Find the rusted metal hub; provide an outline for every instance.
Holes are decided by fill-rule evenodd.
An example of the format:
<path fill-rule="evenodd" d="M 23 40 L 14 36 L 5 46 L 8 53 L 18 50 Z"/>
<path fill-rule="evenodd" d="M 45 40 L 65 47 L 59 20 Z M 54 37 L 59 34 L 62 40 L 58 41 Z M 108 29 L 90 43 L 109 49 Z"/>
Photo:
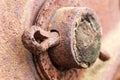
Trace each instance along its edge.
<path fill-rule="evenodd" d="M 64 7 L 57 10 L 56 11 L 52 17 L 47 28 L 49 30 L 45 30 L 38 26 L 33 26 L 29 29 L 25 31 L 22 37 L 22 40 L 25 47 L 34 55 L 34 59 L 36 66 L 37 69 L 42 79 L 48 79 L 52 80 L 51 79 L 57 80 L 62 79 L 68 80 L 69 78 L 76 80 L 77 80 L 78 76 L 76 75 L 82 70 L 76 69 L 79 68 L 86 68 L 92 65 L 95 61 L 99 55 L 100 51 L 100 46 L 101 40 L 100 42 L 101 36 L 101 30 L 100 26 L 97 21 L 95 15 L 92 10 L 88 8 L 72 7 Z M 74 75 L 72 76 L 70 77 L 70 75 Z"/>
<path fill-rule="evenodd" d="M 95 15 L 91 9 L 85 8 L 66 7 L 58 9 L 52 18 L 50 25 L 48 29 L 51 30 L 58 31 L 60 36 L 60 44 L 57 46 L 50 49 L 49 50 L 50 59 L 51 59 L 53 63 L 56 67 L 61 69 L 62 68 L 68 68 L 66 69 L 75 68 L 82 68 L 80 67 L 86 68 L 93 64 L 98 56 L 99 56 L 100 47 L 101 31 L 100 25 L 98 23 L 95 17 Z"/>

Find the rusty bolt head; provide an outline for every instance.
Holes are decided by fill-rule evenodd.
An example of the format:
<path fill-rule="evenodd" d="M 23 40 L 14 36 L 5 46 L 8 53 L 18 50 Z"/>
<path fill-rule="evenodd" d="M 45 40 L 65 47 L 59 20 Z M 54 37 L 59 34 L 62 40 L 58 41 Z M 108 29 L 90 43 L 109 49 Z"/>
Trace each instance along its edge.
<path fill-rule="evenodd" d="M 87 8 L 69 7 L 66 7 L 58 9 L 52 18 L 48 29 L 51 31 L 58 31 L 60 36 L 60 43 L 59 45 L 54 47 L 50 49 L 49 50 L 49 55 L 51 59 L 51 60 L 56 67 L 60 69 L 80 68 L 86 68 L 92 65 L 96 60 L 99 55 L 100 46 L 101 42 L 101 28 L 96 19 L 95 15 L 92 10 Z"/>

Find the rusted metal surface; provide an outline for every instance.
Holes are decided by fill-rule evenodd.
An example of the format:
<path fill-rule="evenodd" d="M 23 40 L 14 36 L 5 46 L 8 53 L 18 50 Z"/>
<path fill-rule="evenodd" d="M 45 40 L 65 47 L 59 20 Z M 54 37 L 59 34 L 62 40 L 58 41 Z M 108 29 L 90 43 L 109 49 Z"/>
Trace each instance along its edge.
<path fill-rule="evenodd" d="M 35 69 L 34 66 L 31 53 L 29 53 L 26 49 L 22 48 L 24 47 L 21 41 L 21 36 L 26 27 L 27 25 L 27 27 L 31 25 L 34 19 L 34 17 L 37 12 L 37 11 L 41 5 L 44 1 L 42 0 L 29 1 L 21 0 L 20 1 L 16 0 L 17 1 L 11 0 L 0 0 L 0 80 L 17 80 L 15 79 L 22 80 L 32 80 L 39 79 L 39 78 Z M 34 9 L 34 12 L 30 12 L 33 11 Z"/>
<path fill-rule="evenodd" d="M 74 68 L 86 68 L 93 64 L 96 60 L 96 59 L 99 55 L 100 51 L 100 46 L 101 32 L 101 28 L 96 19 L 95 15 L 91 9 L 78 7 L 65 7 L 57 10 L 55 14 L 53 15 L 52 19 L 49 24 L 48 28 L 48 32 L 41 29 L 40 26 L 33 26 L 29 29 L 25 31 L 22 37 L 22 39 L 23 43 L 28 50 L 34 54 L 37 61 L 35 62 L 36 64 L 39 63 L 37 68 L 39 68 L 39 70 L 43 69 L 42 73 L 39 72 L 39 73 L 44 75 L 44 79 L 45 78 L 50 80 L 55 79 L 53 80 L 68 79 L 72 78 L 70 79 L 74 80 L 79 79 L 78 72 L 80 72 L 80 71 L 76 69 L 71 69 Z M 70 78 L 69 74 L 75 76 L 71 77 Z M 46 55 L 47 56 L 42 56 L 42 54 Z M 52 72 L 54 74 L 48 74 Z M 48 53 L 44 51 L 47 51 L 48 48 Z M 57 45 L 58 41 L 60 43 Z M 53 75 L 56 73 L 58 75 Z M 71 70 L 66 70 L 66 69 L 70 69 Z M 57 36 L 54 34 L 58 34 Z M 68 71 L 72 71 L 71 73 Z M 48 64 L 51 63 L 51 65 Z M 73 71 L 76 70 L 76 72 Z M 78 50 L 79 48 L 79 52 Z M 52 59 L 52 63 L 51 61 Z"/>
<path fill-rule="evenodd" d="M 36 54 L 34 55 L 39 55 L 43 53 L 48 50 L 48 48 L 52 47 L 58 44 L 59 42 L 59 37 L 58 33 L 54 32 L 51 32 L 45 31 L 38 26 L 31 26 L 31 28 L 27 30 L 26 29 L 22 37 L 22 41 L 24 45 L 30 52 Z"/>
<path fill-rule="evenodd" d="M 42 11 L 41 4 L 44 3 L 45 0 L 14 0 L 16 1 L 10 0 L 0 0 L 0 48 L 0 55 L 1 53 L 0 60 L 0 65 L 1 63 L 0 70 L 0 79 L 3 80 L 13 80 L 17 79 L 22 80 L 39 80 L 38 74 L 37 74 L 35 69 L 34 66 L 31 54 L 23 47 L 21 40 L 21 36 L 24 30 L 30 26 L 32 26 L 34 24 L 36 17 L 38 11 L 41 10 L 40 15 L 41 13 L 45 12 L 44 10 Z M 103 63 L 98 60 L 92 67 L 88 69 L 83 72 L 77 72 L 80 74 L 78 75 L 81 80 L 96 80 L 96 78 L 99 80 L 112 80 L 117 69 L 119 65 L 119 56 L 120 52 L 119 51 L 120 47 L 119 38 L 120 37 L 119 33 L 120 31 L 118 23 L 119 15 L 119 0 L 91 0 L 83 0 L 85 1 L 79 0 L 64 0 L 66 1 L 60 0 L 56 0 L 56 3 L 54 5 L 58 6 L 57 5 L 57 4 L 63 6 L 61 5 L 68 6 L 79 6 L 83 7 L 83 6 L 91 8 L 95 11 L 100 19 L 100 21 L 102 24 L 103 30 L 102 49 L 106 50 L 110 55 L 112 55 L 110 60 L 108 62 L 104 63 Z M 55 7 L 50 7 L 51 9 L 48 10 L 46 6 L 45 9 L 48 12 L 44 15 L 48 14 L 47 15 L 50 17 L 40 16 L 42 17 L 38 17 L 41 19 L 41 24 L 42 22 L 43 24 L 42 20 L 49 18 L 49 20 L 46 20 L 44 24 L 44 26 L 47 26 L 50 20 L 50 18 L 51 16 L 47 13 L 50 12 L 51 12 L 51 10 L 55 11 Z M 56 75 L 56 73 L 53 74 L 51 69 L 51 72 L 48 74 Z M 43 69 L 47 71 L 49 70 L 49 69 L 46 65 L 47 68 Z M 55 2 L 55 1 L 51 0 L 51 2 Z M 46 3 L 48 7 L 49 4 Z M 40 20 L 38 20 L 38 24 L 39 22 Z M 53 11 L 51 14 L 54 13 Z M 47 64 L 50 65 L 51 63 Z M 71 73 L 72 71 L 68 72 Z M 71 74 L 68 75 L 71 76 Z M 114 45 L 113 43 L 114 41 Z"/>
<path fill-rule="evenodd" d="M 53 63 L 59 68 L 68 68 L 66 69 L 75 68 L 79 68 L 84 67 L 82 68 L 87 68 L 94 63 L 99 54 L 100 49 L 101 29 L 101 28 L 97 21 L 95 17 L 95 15 L 92 10 L 88 8 L 76 7 L 77 8 L 71 7 L 65 7 L 58 9 L 54 14 L 50 22 L 48 30 L 55 30 L 59 32 L 61 38 L 60 39 L 60 45 L 49 50 L 49 54 Z"/>
<path fill-rule="evenodd" d="M 101 51 L 99 57 L 102 61 L 108 61 L 110 58 L 110 54 L 102 50 Z"/>

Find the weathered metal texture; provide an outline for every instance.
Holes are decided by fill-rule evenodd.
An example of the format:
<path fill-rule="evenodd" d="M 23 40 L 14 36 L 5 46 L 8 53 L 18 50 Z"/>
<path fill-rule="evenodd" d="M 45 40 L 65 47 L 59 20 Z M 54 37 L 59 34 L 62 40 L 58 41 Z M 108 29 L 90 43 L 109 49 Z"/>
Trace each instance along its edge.
<path fill-rule="evenodd" d="M 34 18 L 36 14 L 39 9 L 39 8 L 44 1 L 45 0 L 37 0 L 33 1 L 27 0 L 0 0 L 0 80 L 39 80 L 39 77 L 35 69 L 33 62 L 31 53 L 28 52 L 24 47 L 21 41 L 21 35 L 22 35 L 24 30 L 33 23 L 34 19 Z M 31 11 L 35 10 L 34 11 L 34 12 Z"/>
<path fill-rule="evenodd" d="M 31 26 L 29 30 L 29 28 L 23 33 L 22 40 L 25 47 L 35 56 L 37 56 L 33 58 L 38 61 L 35 62 L 35 64 L 39 64 L 37 66 L 37 70 L 39 67 L 39 73 L 44 76 L 44 79 L 50 80 L 55 79 L 53 80 L 68 79 L 66 80 L 70 79 L 74 80 L 79 79 L 79 76 L 77 76 L 80 71 L 81 70 L 71 68 L 87 68 L 95 62 L 97 57 L 99 56 L 100 50 L 101 29 L 101 28 L 96 19 L 95 15 L 92 10 L 88 8 L 74 7 L 65 7 L 57 10 L 53 16 L 51 21 L 50 22 L 48 27 L 48 31 L 46 31 L 42 30 L 40 26 Z M 46 55 L 47 56 L 42 56 L 42 54 Z M 52 72 L 54 74 L 48 74 Z M 72 77 L 68 76 L 70 75 L 74 76 Z M 75 69 L 76 71 L 76 72 L 74 71 Z M 51 62 L 51 65 L 48 64 L 50 64 Z M 47 52 L 48 50 L 48 54 Z M 55 74 L 56 72 L 56 76 Z"/>
<path fill-rule="evenodd" d="M 58 33 L 54 32 L 49 32 L 42 29 L 38 26 L 32 26 L 23 32 L 25 33 L 22 35 L 22 41 L 25 47 L 32 53 L 34 53 L 34 54 L 39 56 L 39 55 L 48 50 L 48 48 L 52 47 L 58 44 L 59 42 L 59 37 Z"/>
<path fill-rule="evenodd" d="M 74 68 L 87 68 L 91 66 L 96 60 L 96 59 L 99 55 L 100 51 L 101 37 L 101 28 L 99 23 L 98 23 L 95 15 L 91 9 L 83 7 L 65 7 L 58 9 L 53 15 L 48 27 L 49 27 L 48 30 L 55 30 L 59 32 L 60 38 L 60 44 L 57 46 L 51 49 L 49 49 L 48 53 L 51 58 L 52 62 L 58 67 L 56 68 L 65 68 L 69 69 Z"/>
<path fill-rule="evenodd" d="M 17 80 L 15 79 L 24 80 L 39 80 L 39 79 L 35 71 L 34 66 L 32 61 L 32 57 L 30 53 L 23 47 L 21 40 L 21 36 L 24 30 L 33 24 L 36 17 L 38 10 L 39 12 L 40 7 L 44 0 L 14 0 L 16 1 L 10 0 L 0 0 L 0 56 L 0 79 L 3 80 Z M 106 62 L 105 64 L 98 60 L 91 68 L 86 70 L 83 75 L 80 71 L 78 76 L 82 77 L 81 78 L 81 80 L 112 80 L 119 64 L 119 60 L 120 52 L 119 53 L 120 46 L 120 42 L 119 44 L 120 38 L 120 34 L 119 36 L 120 29 L 119 27 L 120 25 L 118 24 L 119 20 L 118 20 L 120 15 L 119 14 L 119 0 L 83 0 L 85 1 L 79 0 L 73 0 L 74 2 L 70 2 L 66 0 L 65 1 L 61 0 L 56 0 L 56 4 L 62 5 L 63 4 L 67 6 L 71 6 L 70 5 L 66 5 L 66 3 L 72 4 L 72 6 L 76 1 L 77 5 L 78 3 L 80 7 L 81 6 L 89 7 L 96 11 L 97 14 L 100 19 L 101 24 L 102 22 L 103 30 L 103 38 L 102 49 L 106 50 L 111 56 L 111 57 L 110 61 Z M 41 21 L 43 18 L 44 17 L 41 17 Z M 76 4 L 73 6 L 77 6 Z M 51 73 L 48 74 L 52 74 L 52 71 Z M 48 24 L 46 23 L 45 23 L 46 25 Z M 115 42 L 114 43 L 114 44 L 111 43 Z M 57 73 L 53 74 L 56 75 L 56 74 Z M 106 33 L 107 31 L 107 35 Z"/>

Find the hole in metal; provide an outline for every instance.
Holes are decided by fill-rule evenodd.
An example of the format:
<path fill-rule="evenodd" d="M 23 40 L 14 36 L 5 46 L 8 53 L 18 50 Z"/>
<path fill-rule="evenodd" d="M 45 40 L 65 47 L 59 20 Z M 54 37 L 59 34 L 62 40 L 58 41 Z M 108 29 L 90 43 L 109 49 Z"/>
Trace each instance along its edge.
<path fill-rule="evenodd" d="M 59 32 L 57 30 L 53 29 L 49 31 L 52 32 L 56 32 L 59 36 Z"/>
<path fill-rule="evenodd" d="M 34 34 L 34 36 L 35 40 L 39 43 L 45 40 L 47 37 L 44 36 L 40 34 L 40 31 L 36 31 Z"/>

